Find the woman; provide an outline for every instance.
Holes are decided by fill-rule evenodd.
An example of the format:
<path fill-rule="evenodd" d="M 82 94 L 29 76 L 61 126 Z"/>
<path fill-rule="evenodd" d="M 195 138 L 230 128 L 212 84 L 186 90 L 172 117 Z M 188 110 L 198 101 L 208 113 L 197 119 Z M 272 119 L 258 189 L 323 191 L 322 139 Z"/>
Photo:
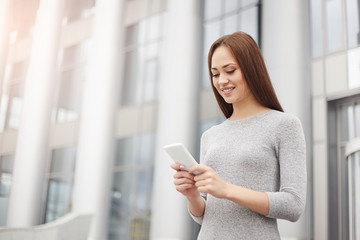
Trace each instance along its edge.
<path fill-rule="evenodd" d="M 187 197 L 189 211 L 194 220 L 202 225 L 197 239 L 280 239 L 277 224 L 277 218 L 297 221 L 304 210 L 306 193 L 306 168 L 305 141 L 300 121 L 290 114 L 284 113 L 274 91 L 259 48 L 253 39 L 245 33 L 238 32 L 233 34 L 224 36 L 214 42 L 209 51 L 208 62 L 210 77 L 214 94 L 221 109 L 226 118 L 224 122 L 204 132 L 201 139 L 201 149 L 200 164 L 191 168 L 189 172 L 183 170 L 183 166 L 174 163 L 171 167 L 177 171 L 174 175 L 174 183 L 177 190 Z M 198 171 L 202 173 L 196 176 L 191 173 Z"/>

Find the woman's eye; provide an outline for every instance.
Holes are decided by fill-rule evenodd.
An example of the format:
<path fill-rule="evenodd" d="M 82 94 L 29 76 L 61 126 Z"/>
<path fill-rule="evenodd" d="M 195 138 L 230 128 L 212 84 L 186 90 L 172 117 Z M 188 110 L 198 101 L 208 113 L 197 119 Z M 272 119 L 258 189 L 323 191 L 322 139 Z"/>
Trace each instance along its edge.
<path fill-rule="evenodd" d="M 212 77 L 215 78 L 219 76 L 219 74 L 212 74 Z"/>
<path fill-rule="evenodd" d="M 231 70 L 226 72 L 229 74 L 231 74 L 235 72 L 235 70 Z"/>

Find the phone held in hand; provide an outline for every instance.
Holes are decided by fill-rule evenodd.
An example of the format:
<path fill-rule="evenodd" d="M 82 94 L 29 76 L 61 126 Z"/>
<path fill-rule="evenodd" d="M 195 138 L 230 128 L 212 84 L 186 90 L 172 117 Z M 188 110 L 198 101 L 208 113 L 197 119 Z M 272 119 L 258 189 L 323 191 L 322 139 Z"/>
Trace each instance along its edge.
<path fill-rule="evenodd" d="M 184 170 L 189 171 L 190 167 L 191 167 L 198 164 L 196 161 L 187 149 L 182 143 L 177 143 L 173 144 L 167 145 L 163 147 L 164 149 L 174 161 L 174 162 L 182 164 L 184 166 Z M 200 174 L 199 172 L 195 172 L 192 174 L 196 175 Z"/>

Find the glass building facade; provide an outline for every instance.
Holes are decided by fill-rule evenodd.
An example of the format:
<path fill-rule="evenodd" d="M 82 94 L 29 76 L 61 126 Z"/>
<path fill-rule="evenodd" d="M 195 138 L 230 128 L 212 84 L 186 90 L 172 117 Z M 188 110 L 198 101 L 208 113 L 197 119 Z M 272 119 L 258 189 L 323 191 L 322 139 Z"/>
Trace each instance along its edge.
<path fill-rule="evenodd" d="M 194 73 L 198 95 L 193 105 L 199 111 L 194 120 L 196 124 L 194 155 L 198 158 L 201 133 L 224 120 L 213 96 L 207 68 L 207 54 L 212 42 L 222 35 L 238 31 L 244 31 L 250 34 L 264 51 L 264 56 L 277 93 L 284 96 L 277 72 L 286 72 L 291 64 L 279 52 L 285 48 L 291 56 L 297 53 L 293 50 L 301 46 L 297 43 L 279 46 L 279 41 L 270 42 L 271 37 L 266 34 L 294 22 L 299 23 L 290 31 L 305 31 L 309 37 L 302 50 L 306 59 L 297 69 L 305 69 L 311 79 L 311 88 L 310 106 L 305 106 L 301 99 L 282 99 L 302 106 L 307 109 L 306 113 L 288 107 L 289 112 L 300 113 L 308 141 L 308 170 L 309 180 L 307 209 L 300 222 L 292 225 L 280 221 L 279 226 L 283 239 L 358 239 L 360 218 L 359 176 L 360 100 L 360 35 L 359 0 L 300 0 L 284 3 L 267 0 L 198 0 L 197 20 L 200 24 L 198 43 L 199 51 L 188 57 L 199 59 L 199 66 Z M 125 239 L 147 239 L 165 237 L 154 235 L 153 211 L 158 211 L 153 201 L 155 189 L 160 186 L 155 179 L 160 170 L 157 165 L 160 134 L 165 134 L 159 130 L 161 104 L 168 101 L 162 94 L 164 77 L 166 63 L 172 60 L 167 58 L 166 47 L 169 43 L 169 23 L 173 13 L 168 10 L 174 0 L 124 0 L 121 11 L 123 26 L 118 31 L 122 38 L 121 46 L 113 46 L 114 51 L 120 49 L 115 80 L 118 84 L 118 98 L 112 100 L 116 107 L 113 146 L 110 155 L 114 160 L 100 159 L 104 164 L 111 163 L 111 188 L 106 194 L 99 193 L 99 198 L 110 203 L 104 210 L 107 222 L 104 237 L 112 240 Z M 100 6 L 108 4 L 106 0 L 65 0 L 61 11 L 60 34 L 54 76 L 48 81 L 54 81 L 55 91 L 47 100 L 52 104 L 48 132 L 42 133 L 48 136 L 48 141 L 37 147 L 47 150 L 43 161 L 46 165 L 42 174 L 42 192 L 39 197 L 41 205 L 36 214 L 37 224 L 49 223 L 73 211 L 79 160 L 79 151 L 83 108 L 87 106 L 85 94 L 89 84 L 96 33 L 94 27 L 101 13 Z M 21 131 L 22 121 L 27 121 L 23 116 L 25 94 L 33 55 L 32 49 L 37 22 L 37 15 L 44 3 L 38 0 L 17 0 L 0 6 L 5 7 L 10 14 L 6 19 L 7 27 L 0 28 L 0 227 L 8 226 L 10 217 L 11 191 L 15 179 L 15 161 L 24 147 L 17 145 L 24 135 Z M 280 21 L 270 17 L 269 12 L 291 7 L 310 18 L 305 21 L 297 15 L 279 15 Z M 195 238 L 199 227 L 193 222 L 188 231 L 189 240 Z M 280 38 L 290 36 L 293 32 L 282 32 Z M 35 134 L 25 140 L 30 142 L 39 137 Z M 176 224 L 179 220 L 169 219 L 169 226 Z M 176 15 L 182 21 L 188 21 L 182 15 Z M 101 109 L 95 102 L 91 107 Z M 99 142 L 99 149 L 106 143 Z M 273 46 L 274 52 L 265 46 Z M 274 62 L 283 64 L 274 67 Z M 307 52 L 306 44 L 312 50 Z M 167 236 L 176 239 L 180 236 Z M 97 129 L 87 128 L 91 132 Z"/>

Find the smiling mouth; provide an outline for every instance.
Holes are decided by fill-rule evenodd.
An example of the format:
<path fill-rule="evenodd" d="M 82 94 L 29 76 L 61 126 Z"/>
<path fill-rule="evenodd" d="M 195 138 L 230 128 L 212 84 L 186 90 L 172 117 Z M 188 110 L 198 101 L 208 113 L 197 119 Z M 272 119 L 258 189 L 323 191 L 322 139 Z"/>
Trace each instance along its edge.
<path fill-rule="evenodd" d="M 235 88 L 236 87 L 234 87 L 230 88 L 222 89 L 222 92 L 226 95 L 231 93 Z"/>

